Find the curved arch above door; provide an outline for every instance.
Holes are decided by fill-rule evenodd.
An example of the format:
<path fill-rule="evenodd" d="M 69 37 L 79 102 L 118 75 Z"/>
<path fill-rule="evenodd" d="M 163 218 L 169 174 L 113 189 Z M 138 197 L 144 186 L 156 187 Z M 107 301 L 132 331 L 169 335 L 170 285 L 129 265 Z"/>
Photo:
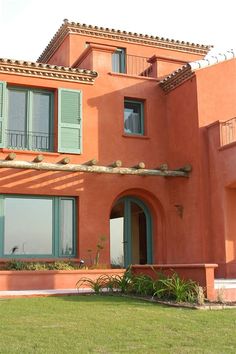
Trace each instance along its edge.
<path fill-rule="evenodd" d="M 127 267 L 131 264 L 152 264 L 152 218 L 149 209 L 143 201 L 133 196 L 127 196 L 119 199 L 112 208 L 110 216 L 110 253 L 111 263 L 113 267 Z"/>

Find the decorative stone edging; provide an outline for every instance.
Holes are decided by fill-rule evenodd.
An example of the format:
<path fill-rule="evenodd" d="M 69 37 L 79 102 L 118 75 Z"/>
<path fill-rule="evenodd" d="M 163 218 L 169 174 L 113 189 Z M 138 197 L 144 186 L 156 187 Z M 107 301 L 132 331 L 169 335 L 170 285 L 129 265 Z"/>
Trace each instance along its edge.
<path fill-rule="evenodd" d="M 231 303 L 233 304 L 227 303 L 221 303 L 207 302 L 203 305 L 194 304 L 188 303 L 180 303 L 169 301 L 164 301 L 153 298 L 144 297 L 131 295 L 121 295 L 123 296 L 130 297 L 128 298 L 138 299 L 152 303 L 163 305 L 171 307 L 184 308 L 200 310 L 213 310 L 232 309 L 236 309 L 236 303 Z"/>

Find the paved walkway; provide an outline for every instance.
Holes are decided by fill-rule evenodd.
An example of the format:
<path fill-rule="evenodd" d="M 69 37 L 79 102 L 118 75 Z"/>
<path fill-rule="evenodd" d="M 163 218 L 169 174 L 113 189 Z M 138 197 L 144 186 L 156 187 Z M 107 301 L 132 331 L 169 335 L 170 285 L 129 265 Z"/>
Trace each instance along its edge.
<path fill-rule="evenodd" d="M 92 290 L 88 288 L 83 288 L 85 289 L 55 289 L 35 290 L 24 290 L 0 291 L 0 300 L 1 298 L 18 297 L 25 297 L 44 296 L 49 296 L 70 295 L 76 295 L 81 294 L 92 293 L 93 291 Z"/>

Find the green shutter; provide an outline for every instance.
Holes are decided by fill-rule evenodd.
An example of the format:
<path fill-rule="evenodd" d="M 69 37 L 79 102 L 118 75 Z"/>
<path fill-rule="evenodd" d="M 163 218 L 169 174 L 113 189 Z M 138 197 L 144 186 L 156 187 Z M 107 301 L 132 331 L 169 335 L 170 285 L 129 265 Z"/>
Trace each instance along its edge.
<path fill-rule="evenodd" d="M 64 89 L 59 89 L 58 94 L 58 101 L 59 105 L 58 110 L 58 152 L 77 153 L 81 153 L 82 149 L 82 119 L 81 96 L 81 91 L 70 90 Z"/>
<path fill-rule="evenodd" d="M 6 108 L 6 82 L 0 82 L 0 147 L 4 147 L 4 130 L 5 132 L 4 125 Z"/>

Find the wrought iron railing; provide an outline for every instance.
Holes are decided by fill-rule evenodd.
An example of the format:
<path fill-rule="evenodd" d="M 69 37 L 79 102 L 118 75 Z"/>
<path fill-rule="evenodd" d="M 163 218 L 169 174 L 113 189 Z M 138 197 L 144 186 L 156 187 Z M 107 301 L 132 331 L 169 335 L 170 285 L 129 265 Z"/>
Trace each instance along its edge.
<path fill-rule="evenodd" d="M 25 150 L 46 151 L 53 151 L 53 134 L 38 132 L 29 132 L 14 130 L 6 130 L 6 143 L 7 147 L 14 149 Z"/>
<path fill-rule="evenodd" d="M 220 132 L 221 142 L 221 146 L 229 144 L 236 141 L 236 117 L 235 117 L 223 122 L 221 122 L 220 125 Z"/>
<path fill-rule="evenodd" d="M 126 74 L 128 75 L 135 76 L 152 77 L 156 77 L 156 74 L 154 68 L 155 63 L 152 64 L 150 61 L 150 58 L 138 56 L 130 55 L 126 54 L 126 60 L 125 64 L 126 68 Z"/>

